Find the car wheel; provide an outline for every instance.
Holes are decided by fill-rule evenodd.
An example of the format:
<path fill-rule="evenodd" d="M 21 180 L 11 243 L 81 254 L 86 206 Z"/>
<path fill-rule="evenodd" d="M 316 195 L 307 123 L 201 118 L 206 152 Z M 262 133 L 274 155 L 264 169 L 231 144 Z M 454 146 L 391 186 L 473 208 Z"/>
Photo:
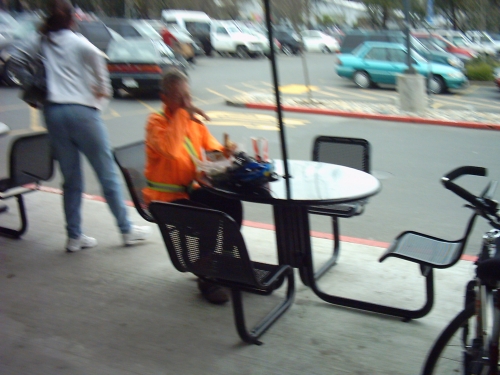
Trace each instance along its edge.
<path fill-rule="evenodd" d="M 432 76 L 429 82 L 429 91 L 434 94 L 438 94 L 442 93 L 447 90 L 446 89 L 446 85 L 441 77 L 437 76 Z"/>
<path fill-rule="evenodd" d="M 356 71 L 354 74 L 353 79 L 354 83 L 359 87 L 364 89 L 369 88 L 372 86 L 372 82 L 370 77 L 368 73 L 364 71 Z"/>
<path fill-rule="evenodd" d="M 293 49 L 287 44 L 283 44 L 282 47 L 282 51 L 285 55 L 289 56 L 293 55 Z"/>
<path fill-rule="evenodd" d="M 20 86 L 21 84 L 20 80 L 12 70 L 12 63 L 10 60 L 6 62 L 4 69 L 4 73 L 3 78 L 5 82 L 8 86 Z"/>
<path fill-rule="evenodd" d="M 331 52 L 329 48 L 326 46 L 321 46 L 320 51 L 323 53 L 327 54 Z"/>
<path fill-rule="evenodd" d="M 244 59 L 245 59 L 249 58 L 249 54 L 248 49 L 244 46 L 238 46 L 236 49 L 236 54 L 239 58 Z"/>

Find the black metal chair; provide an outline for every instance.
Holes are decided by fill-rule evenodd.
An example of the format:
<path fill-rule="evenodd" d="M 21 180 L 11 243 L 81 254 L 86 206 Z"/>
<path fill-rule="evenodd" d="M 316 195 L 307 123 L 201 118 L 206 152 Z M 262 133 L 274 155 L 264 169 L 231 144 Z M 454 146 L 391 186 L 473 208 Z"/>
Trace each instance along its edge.
<path fill-rule="evenodd" d="M 203 279 L 208 280 L 222 286 L 230 288 L 236 327 L 240 337 L 244 342 L 260 345 L 259 337 L 291 306 L 295 293 L 293 269 L 287 265 L 273 265 L 251 261 L 243 238 L 236 222 L 223 212 L 197 206 L 193 203 L 189 205 L 161 202 L 152 202 L 149 207 L 150 211 L 161 231 L 167 250 L 176 269 L 182 272 L 190 272 Z M 264 295 L 268 295 L 281 286 L 286 277 L 288 281 L 287 291 L 285 299 L 270 312 L 256 325 L 250 331 L 246 328 L 241 291 Z"/>
<path fill-rule="evenodd" d="M 25 206 L 23 198 L 23 194 L 36 190 L 36 186 L 42 181 L 48 180 L 52 178 L 54 169 L 54 163 L 48 134 L 45 132 L 34 132 L 15 136 L 10 140 L 10 144 L 8 168 L 8 176 L 0 179 L 0 200 L 16 197 L 20 219 L 20 225 L 19 229 L 15 229 L 4 227 L 0 227 L 0 235 L 16 238 L 20 238 L 24 234 L 28 227 L 28 223 Z M 28 187 L 24 185 L 35 184 L 35 187 Z"/>
<path fill-rule="evenodd" d="M 369 142 L 363 139 L 328 136 L 319 136 L 314 140 L 313 153 L 313 161 L 335 164 L 354 168 L 370 174 L 370 146 Z M 337 204 L 322 206 L 311 206 L 308 213 L 320 215 L 330 216 L 332 220 L 333 244 L 333 256 L 319 268 L 315 273 L 315 278 L 318 279 L 335 264 L 339 255 L 340 247 L 340 241 L 339 218 L 347 218 L 359 215 L 363 213 L 367 200 L 362 200 L 344 204 Z"/>
<path fill-rule="evenodd" d="M 142 193 L 142 189 L 147 186 L 146 179 L 144 175 L 145 157 L 145 144 L 143 140 L 115 148 L 113 154 L 116 161 L 124 178 L 130 195 L 136 209 L 141 216 L 146 220 L 150 222 L 154 222 L 154 219 L 148 210 L 148 208 L 144 201 Z"/>

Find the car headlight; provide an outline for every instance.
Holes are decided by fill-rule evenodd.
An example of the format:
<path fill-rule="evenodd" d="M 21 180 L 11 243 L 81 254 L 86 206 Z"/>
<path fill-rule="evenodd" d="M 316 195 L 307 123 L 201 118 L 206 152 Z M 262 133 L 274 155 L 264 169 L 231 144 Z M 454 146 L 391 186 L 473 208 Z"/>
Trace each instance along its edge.
<path fill-rule="evenodd" d="M 463 73 L 459 72 L 452 72 L 447 74 L 447 77 L 451 79 L 464 79 L 465 77 Z"/>
<path fill-rule="evenodd" d="M 447 60 L 450 65 L 461 69 L 464 67 L 464 63 L 459 59 L 458 58 L 453 56 L 454 57 L 449 57 Z"/>

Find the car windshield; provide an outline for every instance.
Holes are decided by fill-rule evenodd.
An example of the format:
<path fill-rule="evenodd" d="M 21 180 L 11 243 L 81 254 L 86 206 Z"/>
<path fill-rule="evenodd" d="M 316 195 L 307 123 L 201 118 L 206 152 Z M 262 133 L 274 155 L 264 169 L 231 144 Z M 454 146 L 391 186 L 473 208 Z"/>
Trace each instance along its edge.
<path fill-rule="evenodd" d="M 137 28 L 141 35 L 152 39 L 161 39 L 160 35 L 150 24 L 146 23 L 141 23 L 136 25 Z"/>
<path fill-rule="evenodd" d="M 110 61 L 120 62 L 156 62 L 157 58 L 157 54 L 153 44 L 151 41 L 136 41 L 127 40 L 123 41 L 112 41 L 108 47 L 107 54 Z"/>
<path fill-rule="evenodd" d="M 233 26 L 227 26 L 226 29 L 227 30 L 229 34 L 239 33 L 240 31 L 237 27 Z"/>
<path fill-rule="evenodd" d="M 364 47 L 364 43 L 361 43 L 361 44 L 354 48 L 351 52 L 351 54 L 355 55 L 359 55 L 360 50 L 364 48 L 361 47 Z"/>

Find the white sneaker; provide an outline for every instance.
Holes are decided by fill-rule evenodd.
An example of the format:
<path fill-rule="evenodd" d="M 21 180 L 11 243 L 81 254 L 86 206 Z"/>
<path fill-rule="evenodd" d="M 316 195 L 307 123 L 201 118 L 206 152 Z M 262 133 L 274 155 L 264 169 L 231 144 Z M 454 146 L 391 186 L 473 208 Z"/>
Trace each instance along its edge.
<path fill-rule="evenodd" d="M 147 226 L 140 226 L 132 225 L 129 233 L 126 233 L 122 234 L 125 247 L 126 246 L 133 245 L 141 241 L 143 241 L 147 239 L 151 233 L 151 227 Z"/>
<path fill-rule="evenodd" d="M 75 239 L 69 238 L 67 242 L 66 249 L 69 252 L 74 252 L 79 251 L 86 248 L 91 248 L 97 246 L 97 242 L 96 239 L 83 234 L 77 239 Z"/>

